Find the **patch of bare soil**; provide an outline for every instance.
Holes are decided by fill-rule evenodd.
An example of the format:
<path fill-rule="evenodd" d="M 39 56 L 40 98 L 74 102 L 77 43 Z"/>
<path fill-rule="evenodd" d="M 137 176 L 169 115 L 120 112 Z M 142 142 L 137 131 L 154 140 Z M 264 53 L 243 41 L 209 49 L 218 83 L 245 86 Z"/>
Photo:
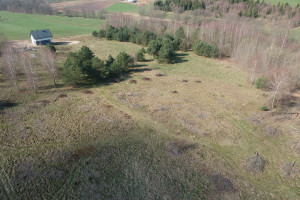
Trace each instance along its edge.
<path fill-rule="evenodd" d="M 281 170 L 283 175 L 289 177 L 298 177 L 300 174 L 299 170 L 295 167 L 295 162 L 291 163 L 285 162 L 287 163 L 283 163 L 282 167 L 281 165 Z"/>
<path fill-rule="evenodd" d="M 52 102 L 48 100 L 40 100 L 42 101 L 38 101 L 38 106 L 42 106 L 43 107 L 48 105 Z"/>
<path fill-rule="evenodd" d="M 85 90 L 81 93 L 88 94 L 94 94 L 94 92 L 90 90 Z"/>
<path fill-rule="evenodd" d="M 265 169 L 266 164 L 267 166 L 267 161 L 257 153 L 256 154 L 256 155 L 249 158 L 245 160 L 245 163 L 243 164 L 247 170 L 253 173 L 263 173 Z"/>
<path fill-rule="evenodd" d="M 215 190 L 220 193 L 225 192 L 235 192 L 236 190 L 236 189 L 233 184 L 231 180 L 227 178 L 220 174 L 214 174 L 216 175 L 212 175 L 210 178 L 211 181 Z"/>
<path fill-rule="evenodd" d="M 112 81 L 115 83 L 120 83 L 121 81 L 121 79 L 117 78 L 116 78 Z"/>
<path fill-rule="evenodd" d="M 58 99 L 61 98 L 66 98 L 67 96 L 67 94 L 59 94 L 61 95 L 58 95 L 57 99 L 58 97 Z"/>
<path fill-rule="evenodd" d="M 156 76 L 160 77 L 163 76 L 167 76 L 161 73 L 157 73 Z"/>
<path fill-rule="evenodd" d="M 269 127 L 266 127 L 264 131 L 265 131 L 265 133 L 269 136 L 276 136 L 282 133 L 283 132 L 279 129 L 272 126 L 267 126 Z"/>
<path fill-rule="evenodd" d="M 131 84 L 136 84 L 137 82 L 137 81 L 133 79 L 128 82 Z"/>

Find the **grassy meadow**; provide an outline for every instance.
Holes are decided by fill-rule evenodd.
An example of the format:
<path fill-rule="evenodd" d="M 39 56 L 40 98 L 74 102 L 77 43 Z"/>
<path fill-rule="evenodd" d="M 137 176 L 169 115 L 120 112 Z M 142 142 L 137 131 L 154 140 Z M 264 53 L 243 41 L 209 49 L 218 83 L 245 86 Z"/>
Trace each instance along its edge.
<path fill-rule="evenodd" d="M 197 56 L 191 52 L 179 52 L 179 63 L 170 65 L 159 64 L 147 55 L 147 62 L 139 62 L 129 75 L 123 77 L 120 83 L 109 82 L 80 88 L 66 86 L 61 82 L 60 88 L 54 88 L 50 79 L 39 79 L 40 90 L 37 95 L 25 90 L 20 93 L 8 86 L 9 82 L 0 82 L 1 93 L 0 140 L 1 169 L 0 174 L 0 199 L 180 199 L 299 199 L 300 178 L 285 177 L 281 170 L 282 163 L 295 161 L 300 164 L 300 156 L 294 152 L 294 143 L 300 140 L 299 135 L 293 127 L 299 126 L 296 117 L 287 117 L 258 110 L 269 99 L 268 93 L 257 89 L 247 81 L 248 75 L 234 63 L 228 60 L 216 60 Z M 138 45 L 94 38 L 90 36 L 77 36 L 70 39 L 80 41 L 80 44 L 56 46 L 58 58 L 61 64 L 69 51 L 76 51 L 86 44 L 100 59 L 106 59 L 108 55 L 116 56 L 122 50 L 132 55 L 142 47 Z M 244 168 L 244 160 L 252 156 L 258 151 L 268 162 L 264 173 L 251 173 Z M 283 133 L 271 136 L 266 133 L 265 128 L 271 126 L 279 128 Z M 20 80 L 21 88 L 25 87 L 26 81 Z M 137 80 L 137 84 L 129 84 L 131 79 Z M 158 72 L 165 76 L 155 76 Z"/>
<path fill-rule="evenodd" d="M 29 14 L 13 13 L 4 11 L 0 11 L 0 17 L 1 15 L 0 24 L 0 31 L 10 40 L 25 39 L 29 39 L 29 33 L 31 30 L 44 29 L 50 29 L 54 36 L 55 37 L 61 37 L 91 33 L 94 30 L 98 30 L 103 21 L 98 19 L 91 19 L 76 17 L 51 16 L 43 15 Z"/>
<path fill-rule="evenodd" d="M 295 6 L 300 3 L 300 1 L 298 0 L 267 0 L 264 2 L 269 2 L 270 3 L 278 5 L 276 4 L 280 3 L 282 4 L 285 3 L 283 4 L 287 3 L 292 6 Z"/>
<path fill-rule="evenodd" d="M 116 3 L 110 6 L 105 9 L 108 12 L 129 12 L 134 13 L 138 12 L 138 6 L 137 6 L 133 4 L 126 3 L 120 2 L 116 2 Z"/>

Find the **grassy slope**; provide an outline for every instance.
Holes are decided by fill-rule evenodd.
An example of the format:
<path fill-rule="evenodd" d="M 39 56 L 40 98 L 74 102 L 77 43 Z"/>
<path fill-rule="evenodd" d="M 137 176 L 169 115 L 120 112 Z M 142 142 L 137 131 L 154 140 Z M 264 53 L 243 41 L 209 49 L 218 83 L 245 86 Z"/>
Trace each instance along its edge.
<path fill-rule="evenodd" d="M 4 189 L 9 197 L 45 198 L 53 197 L 71 199 L 76 197 L 82 199 L 102 198 L 107 199 L 197 199 L 205 197 L 211 199 L 235 199 L 239 198 L 246 199 L 296 198 L 300 195 L 297 189 L 300 184 L 298 180 L 281 177 L 280 168 L 281 162 L 295 160 L 300 161 L 287 146 L 292 136 L 290 131 L 283 130 L 285 134 L 273 138 L 265 135 L 262 129 L 272 122 L 267 119 L 259 126 L 249 123 L 248 117 L 262 114 L 258 109 L 266 100 L 261 91 L 245 83 L 246 75 L 231 63 L 202 58 L 190 53 L 181 55 L 181 63 L 173 65 L 158 64 L 154 61 L 142 63 L 131 76 L 137 80 L 137 84 L 128 84 L 128 80 L 117 84 L 107 84 L 95 86 L 92 90 L 95 94 L 91 95 L 82 94 L 83 89 L 65 87 L 43 90 L 37 95 L 24 94 L 25 98 L 5 87 L 5 82 L 0 85 L 8 92 L 0 94 L 1 99 L 16 100 L 19 105 L 4 110 L 4 114 L 0 116 L 1 153 L 5 155 L 2 163 L 5 168 L 0 177 L 0 191 Z M 67 50 L 77 50 L 83 45 L 88 45 L 100 58 L 106 58 L 110 53 L 114 56 L 123 50 L 131 54 L 141 48 L 137 45 L 96 39 L 89 37 L 79 37 L 74 39 L 83 41 L 78 45 L 58 47 L 58 54 L 62 57 Z M 256 151 L 265 157 L 269 163 L 264 174 L 253 175 L 243 169 L 242 162 Z M 172 141 L 179 141 L 182 145 L 183 153 L 176 156 L 171 153 L 173 149 L 168 144 Z M 224 189 L 223 183 L 229 180 L 239 192 L 232 189 Z M 43 107 L 37 102 L 44 99 L 50 100 L 51 104 Z M 222 179 L 221 183 L 212 181 L 216 174 L 221 174 Z M 68 94 L 67 98 L 55 100 L 60 93 Z M 157 72 L 166 73 L 166 77 L 155 77 Z M 150 77 L 152 81 L 143 81 L 142 77 Z M 285 121 L 284 125 L 298 126 Z M 187 83 L 181 82 L 180 79 L 187 79 Z M 193 82 L 201 79 L 201 84 Z M 277 126 L 284 128 L 278 121 Z M 34 187 L 42 184 L 46 187 Z M 175 89 L 178 94 L 171 94 Z"/>
<path fill-rule="evenodd" d="M 100 25 L 103 21 L 96 19 L 74 18 L 55 16 L 50 16 L 29 14 L 25 14 L 15 13 L 0 11 L 1 20 L 0 21 L 0 31 L 4 33 L 8 39 L 27 39 L 30 31 L 32 30 L 48 28 L 52 31 L 54 37 L 60 37 L 74 35 L 89 33 L 94 30 L 98 30 Z"/>
<path fill-rule="evenodd" d="M 299 41 L 300 41 L 300 27 L 296 28 L 294 28 L 291 32 L 291 37 L 296 40 Z"/>
<path fill-rule="evenodd" d="M 299 0 L 267 0 L 264 2 L 268 2 L 274 4 L 278 4 L 280 1 L 281 5 L 283 3 L 288 3 L 292 6 L 296 6 L 299 2 L 300 4 Z"/>
<path fill-rule="evenodd" d="M 127 3 L 118 2 L 114 4 L 105 9 L 108 12 L 134 12 L 132 13 L 138 12 L 138 7 L 135 5 Z"/>

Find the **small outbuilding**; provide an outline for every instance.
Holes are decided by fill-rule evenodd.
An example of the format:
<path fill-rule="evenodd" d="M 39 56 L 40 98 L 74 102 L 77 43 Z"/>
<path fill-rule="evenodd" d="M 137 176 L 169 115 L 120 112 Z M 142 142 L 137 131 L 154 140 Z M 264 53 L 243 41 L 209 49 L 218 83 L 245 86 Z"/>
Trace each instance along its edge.
<path fill-rule="evenodd" d="M 48 29 L 43 29 L 45 30 L 41 30 L 31 31 L 30 34 L 31 40 L 33 44 L 38 45 L 42 45 L 51 44 L 52 42 L 53 35 L 52 34 L 50 30 Z"/>

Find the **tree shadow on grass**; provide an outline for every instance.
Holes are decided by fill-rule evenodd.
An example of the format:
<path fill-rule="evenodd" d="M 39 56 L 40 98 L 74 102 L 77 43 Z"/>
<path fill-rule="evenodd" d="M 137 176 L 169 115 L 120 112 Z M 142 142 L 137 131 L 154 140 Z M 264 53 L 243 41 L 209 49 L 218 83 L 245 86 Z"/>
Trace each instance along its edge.
<path fill-rule="evenodd" d="M 1 100 L 0 101 L 0 111 L 5 110 L 3 109 L 14 107 L 18 105 L 17 103 L 9 101 Z"/>
<path fill-rule="evenodd" d="M 138 64 L 140 65 L 136 65 L 131 69 L 130 69 L 129 73 L 134 72 L 141 72 L 148 71 L 152 71 L 152 69 L 150 68 L 143 68 L 147 66 L 148 65 L 143 64 Z"/>
<path fill-rule="evenodd" d="M 51 44 L 56 45 L 66 45 L 72 43 L 70 42 L 54 42 Z"/>
<path fill-rule="evenodd" d="M 176 57 L 175 63 L 181 63 L 188 62 L 188 60 L 184 58 L 190 54 L 186 53 L 178 53 L 177 52 Z"/>

